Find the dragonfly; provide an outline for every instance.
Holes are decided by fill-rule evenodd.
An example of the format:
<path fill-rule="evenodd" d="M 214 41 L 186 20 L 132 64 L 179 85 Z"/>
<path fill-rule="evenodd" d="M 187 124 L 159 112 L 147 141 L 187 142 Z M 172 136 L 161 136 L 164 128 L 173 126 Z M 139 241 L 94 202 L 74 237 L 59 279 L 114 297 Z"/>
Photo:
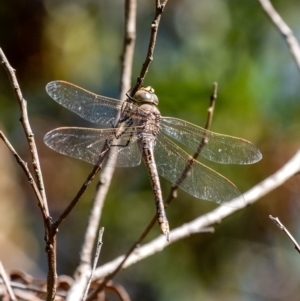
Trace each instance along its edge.
<path fill-rule="evenodd" d="M 155 200 L 157 219 L 162 233 L 169 239 L 169 224 L 166 216 L 159 175 L 165 178 L 196 198 L 212 201 L 221 205 L 225 204 L 234 199 L 238 202 L 244 202 L 242 194 L 232 182 L 207 166 L 196 160 L 173 141 L 175 140 L 193 151 L 200 150 L 200 155 L 209 160 L 224 164 L 251 164 L 260 160 L 262 155 L 256 146 L 244 139 L 216 133 L 180 119 L 161 116 L 158 106 L 159 100 L 152 87 L 141 87 L 133 97 L 127 96 L 127 100 L 123 101 L 98 95 L 65 81 L 54 81 L 47 84 L 46 90 L 50 97 L 63 106 L 88 121 L 107 128 L 101 128 L 63 127 L 52 130 L 45 135 L 44 140 L 46 145 L 59 153 L 83 160 L 95 165 L 103 162 L 115 167 L 133 167 L 139 165 L 142 159 L 147 167 Z M 200 141 L 204 142 L 199 149 Z"/>

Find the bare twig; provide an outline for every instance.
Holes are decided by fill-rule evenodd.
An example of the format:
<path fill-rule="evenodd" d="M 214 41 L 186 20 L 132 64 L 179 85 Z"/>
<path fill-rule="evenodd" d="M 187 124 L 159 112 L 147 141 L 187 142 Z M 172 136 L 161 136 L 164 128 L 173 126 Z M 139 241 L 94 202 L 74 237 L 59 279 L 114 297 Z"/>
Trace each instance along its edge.
<path fill-rule="evenodd" d="M 65 219 L 75 206 L 88 187 L 89 186 L 96 175 L 101 169 L 102 168 L 101 163 L 101 162 L 104 158 L 104 155 L 99 162 L 99 164 L 94 166 L 92 170 L 88 176 L 86 180 L 81 187 L 74 198 L 67 207 L 57 220 L 53 224 L 53 229 L 55 229 L 56 230 L 59 226 Z"/>
<path fill-rule="evenodd" d="M 292 30 L 289 27 L 284 21 L 274 8 L 269 0 L 258 0 L 260 3 L 265 12 L 280 32 L 283 36 L 286 42 L 299 70 L 300 70 L 300 47 L 298 42 L 294 35 Z"/>
<path fill-rule="evenodd" d="M 15 158 L 18 163 L 21 167 L 25 173 L 31 186 L 32 186 L 34 192 L 37 198 L 39 207 L 40 207 L 45 221 L 49 218 L 47 210 L 44 206 L 44 202 L 39 191 L 37 186 L 28 168 L 27 164 L 18 154 L 5 136 L 1 130 L 0 133 L 0 137 L 4 142 Z"/>
<path fill-rule="evenodd" d="M 131 91 L 131 95 L 132 97 L 143 84 L 144 80 L 149 68 L 150 64 L 153 60 L 153 55 L 155 47 L 157 35 L 158 28 L 160 23 L 161 16 L 168 1 L 168 0 L 163 1 L 162 5 L 159 0 L 156 0 L 156 10 L 154 20 L 152 21 L 151 28 L 151 33 L 148 48 L 147 55 L 139 76 L 138 75 L 137 81 L 135 85 Z"/>
<path fill-rule="evenodd" d="M 299 254 L 300 252 L 300 247 L 296 240 L 294 238 L 287 229 L 281 222 L 278 217 L 274 217 L 271 215 L 269 215 L 269 218 L 284 232 L 289 238 L 293 243 L 295 248 L 298 252 Z"/>
<path fill-rule="evenodd" d="M 31 129 L 28 117 L 27 110 L 27 103 L 23 96 L 16 77 L 15 71 L 11 66 L 8 61 L 1 48 L 0 49 L 0 56 L 1 62 L 7 72 L 15 94 L 19 104 L 21 113 L 21 122 L 23 126 L 29 145 L 32 158 L 32 163 L 36 177 L 38 185 L 39 190 L 42 198 L 44 202 L 43 206 L 48 214 L 49 215 L 47 202 L 46 197 L 43 180 L 42 174 L 40 166 L 38 154 L 35 142 L 34 135 Z"/>
<path fill-rule="evenodd" d="M 193 164 L 200 154 L 202 150 L 207 143 L 206 134 L 204 133 L 197 149 L 189 163 L 186 166 L 186 167 L 182 173 L 181 177 L 177 180 L 176 184 L 172 187 L 169 195 L 165 202 L 166 206 L 171 203 L 171 202 L 177 195 L 177 190 L 180 185 L 185 179 L 187 177 L 188 173 L 192 167 Z M 210 103 L 209 107 L 207 111 L 207 118 L 206 123 L 204 128 L 205 130 L 209 130 L 211 125 L 215 106 L 215 102 L 217 98 L 217 90 L 218 86 L 216 82 L 213 85 L 213 90 L 210 99 Z"/>
<path fill-rule="evenodd" d="M 227 206 L 221 206 L 217 208 L 209 213 L 202 216 L 171 231 L 171 239 L 170 243 L 167 243 L 164 236 L 161 236 L 153 240 L 149 243 L 135 250 L 135 252 L 131 254 L 127 261 L 123 264 L 122 268 L 125 268 L 149 256 L 159 252 L 172 243 L 176 241 L 187 237 L 215 224 L 220 223 L 225 218 L 255 202 L 268 193 L 281 185 L 300 171 L 300 149 L 284 166 L 275 173 L 263 181 L 252 188 L 244 194 L 245 203 L 241 206 L 240 202 L 234 200 L 228 203 Z M 114 271 L 124 259 L 125 255 L 123 255 L 96 269 L 94 280 L 101 279 L 114 272 Z"/>
<path fill-rule="evenodd" d="M 3 281 L 10 298 L 10 300 L 15 301 L 17 300 L 10 284 L 10 282 L 9 278 L 6 273 L 2 263 L 0 260 L 0 277 L 1 277 Z"/>
<path fill-rule="evenodd" d="M 84 295 L 82 299 L 84 301 L 86 300 L 90 285 L 91 284 L 94 273 L 95 270 L 97 265 L 101 249 L 103 243 L 102 242 L 102 238 L 104 230 L 103 226 L 99 231 L 98 240 L 95 256 L 93 265 L 90 276 L 86 289 L 84 293 Z"/>
<path fill-rule="evenodd" d="M 51 218 L 49 214 L 48 206 L 45 193 L 43 180 L 36 146 L 33 133 L 30 126 L 27 110 L 27 103 L 23 97 L 15 74 L 15 70 L 11 67 L 1 48 L 0 49 L 0 56 L 1 62 L 7 72 L 19 105 L 21 113 L 21 121 L 29 146 L 32 158 L 32 163 L 36 177 L 37 184 L 31 184 L 38 199 L 40 208 L 44 219 L 45 235 L 46 248 L 48 264 L 47 287 L 47 301 L 52 301 L 55 297 L 57 276 L 56 269 L 56 233 L 51 226 Z M 30 174 L 26 164 L 16 153 L 3 135 L 1 137 L 13 153 L 27 175 L 30 182 L 34 183 L 33 177 Z"/>
<path fill-rule="evenodd" d="M 91 255 L 101 215 L 102 209 L 113 174 L 115 168 L 109 167 L 114 164 L 107 164 L 103 169 L 99 182 L 96 193 L 90 213 L 87 229 L 81 251 L 80 263 L 75 274 L 75 280 L 67 296 L 67 300 L 80 300 L 87 282 L 91 267 Z M 123 46 L 123 51 L 121 57 L 120 95 L 120 99 L 124 99 L 127 92 L 130 88 L 130 83 L 135 42 L 136 22 L 136 0 L 125 0 L 125 26 Z"/>

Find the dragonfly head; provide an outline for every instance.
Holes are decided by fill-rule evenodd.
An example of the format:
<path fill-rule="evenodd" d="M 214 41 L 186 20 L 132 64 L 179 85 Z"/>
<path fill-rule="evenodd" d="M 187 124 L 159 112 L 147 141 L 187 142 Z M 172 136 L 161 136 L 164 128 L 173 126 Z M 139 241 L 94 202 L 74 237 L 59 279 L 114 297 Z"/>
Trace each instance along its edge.
<path fill-rule="evenodd" d="M 133 98 L 137 103 L 148 103 L 156 105 L 158 105 L 159 100 L 158 99 L 158 98 L 154 92 L 155 92 L 153 88 L 149 86 L 147 87 L 143 87 L 138 90 L 135 94 Z"/>

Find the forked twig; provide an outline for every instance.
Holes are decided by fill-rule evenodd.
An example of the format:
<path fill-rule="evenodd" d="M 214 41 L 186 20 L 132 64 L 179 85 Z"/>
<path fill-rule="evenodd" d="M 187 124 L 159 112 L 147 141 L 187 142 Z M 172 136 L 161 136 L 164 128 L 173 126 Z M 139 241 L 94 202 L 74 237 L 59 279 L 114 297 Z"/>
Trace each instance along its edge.
<path fill-rule="evenodd" d="M 271 20 L 280 32 L 284 38 L 294 59 L 299 70 L 300 70 L 300 47 L 298 42 L 292 31 L 289 27 L 284 21 L 274 8 L 269 0 L 258 0 L 267 15 Z"/>
<path fill-rule="evenodd" d="M 274 217 L 271 215 L 269 215 L 269 218 L 284 232 L 289 238 L 293 243 L 295 248 L 298 252 L 299 254 L 300 252 L 300 247 L 296 240 L 294 238 L 287 229 L 281 222 L 278 217 Z"/>

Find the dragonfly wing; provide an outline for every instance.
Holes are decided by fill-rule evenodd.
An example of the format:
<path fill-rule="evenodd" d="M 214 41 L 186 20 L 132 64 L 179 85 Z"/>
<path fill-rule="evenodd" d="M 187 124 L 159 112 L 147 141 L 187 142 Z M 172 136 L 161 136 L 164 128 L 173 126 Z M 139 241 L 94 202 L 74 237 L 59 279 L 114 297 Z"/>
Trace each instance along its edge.
<path fill-rule="evenodd" d="M 219 204 L 223 204 L 237 198 L 241 204 L 244 200 L 241 193 L 234 184 L 224 177 L 206 166 L 195 160 L 169 139 L 160 133 L 156 140 L 155 153 L 155 158 L 159 174 L 170 181 L 174 184 L 179 184 L 180 188 L 197 198 L 202 199 L 209 200 Z M 186 168 L 189 160 L 193 161 L 192 166 L 183 182 L 179 183 L 178 182 Z"/>
<path fill-rule="evenodd" d="M 79 87 L 67 82 L 61 81 L 54 81 L 47 84 L 46 90 L 50 97 L 63 106 L 87 120 L 101 125 L 110 125 L 114 124 L 119 112 L 121 109 L 122 102 L 118 100 L 97 95 Z"/>
<path fill-rule="evenodd" d="M 130 130 L 126 131 L 117 139 L 115 136 L 116 129 L 102 129 L 104 130 L 86 128 L 70 127 L 65 127 L 52 130 L 45 135 L 44 140 L 45 144 L 56 151 L 63 154 L 83 160 L 92 164 L 97 164 L 99 157 L 105 146 L 106 141 L 113 139 L 112 145 L 109 152 L 109 155 L 114 157 L 114 159 L 110 165 L 120 167 L 130 167 L 139 165 L 141 161 L 141 155 L 136 139 L 133 139 L 135 133 L 134 128 L 129 128 Z M 107 155 L 104 161 L 106 163 L 108 157 Z"/>
<path fill-rule="evenodd" d="M 200 144 L 201 140 L 205 137 L 207 142 L 200 151 L 200 155 L 214 162 L 226 164 L 250 164 L 259 161 L 262 157 L 262 155 L 256 146 L 244 139 L 212 132 L 188 122 L 179 119 L 167 117 L 163 117 L 161 120 L 161 128 L 162 132 L 186 146 L 190 148 L 191 150 L 196 151 Z"/>

